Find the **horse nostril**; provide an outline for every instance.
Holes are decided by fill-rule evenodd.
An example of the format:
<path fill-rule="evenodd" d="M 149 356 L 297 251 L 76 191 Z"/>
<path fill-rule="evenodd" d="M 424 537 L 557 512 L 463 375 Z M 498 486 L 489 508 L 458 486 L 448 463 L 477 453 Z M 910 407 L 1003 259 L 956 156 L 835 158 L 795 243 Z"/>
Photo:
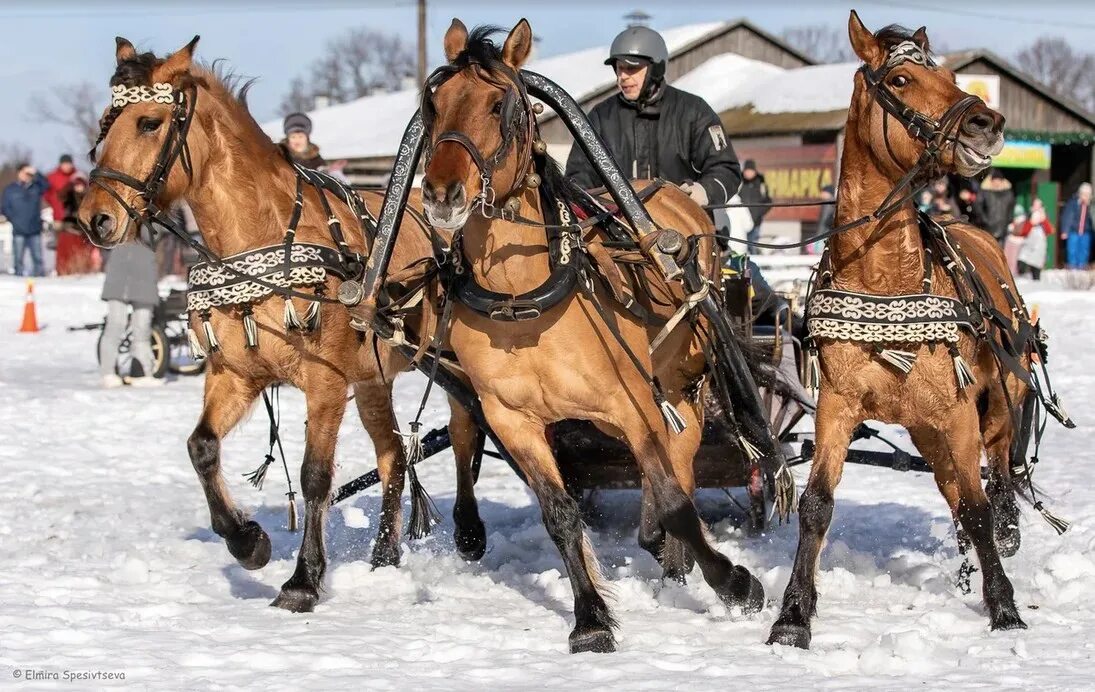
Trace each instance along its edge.
<path fill-rule="evenodd" d="M 991 130 L 993 126 L 993 121 L 989 116 L 982 114 L 972 116 L 968 121 L 967 126 L 970 131 L 981 133 Z"/>
<path fill-rule="evenodd" d="M 448 196 L 451 206 L 455 208 L 460 208 L 464 206 L 466 199 L 465 187 L 462 182 L 457 182 L 450 185 L 448 189 Z"/>
<path fill-rule="evenodd" d="M 115 221 L 113 217 L 107 214 L 100 213 L 93 216 L 91 223 L 92 229 L 98 234 L 100 238 L 107 238 L 112 234 L 115 228 Z"/>

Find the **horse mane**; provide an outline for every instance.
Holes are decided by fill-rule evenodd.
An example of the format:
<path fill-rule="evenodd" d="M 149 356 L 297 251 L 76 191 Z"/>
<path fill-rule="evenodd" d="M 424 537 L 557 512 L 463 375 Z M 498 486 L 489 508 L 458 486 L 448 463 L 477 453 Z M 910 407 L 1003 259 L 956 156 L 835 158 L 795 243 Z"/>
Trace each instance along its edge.
<path fill-rule="evenodd" d="M 598 211 L 591 205 L 588 195 L 573 182 L 570 178 L 566 177 L 559 163 L 547 154 L 533 156 L 536 173 L 541 177 L 540 188 L 543 199 L 562 201 L 569 208 L 577 207 L 592 215 Z M 545 217 L 545 222 L 551 224 L 560 224 L 558 209 L 554 204 L 547 204 L 542 211 Z"/>
<path fill-rule="evenodd" d="M 461 69 L 477 64 L 489 72 L 502 72 L 494 68 L 503 64 L 502 49 L 492 40 L 494 35 L 504 32 L 504 28 L 494 25 L 480 25 L 473 28 L 468 37 L 465 47 L 454 59 L 451 64 L 456 68 Z"/>
<path fill-rule="evenodd" d="M 874 33 L 874 37 L 878 40 L 884 50 L 888 52 L 894 47 L 905 41 L 911 41 L 915 32 L 899 24 L 891 24 L 880 29 Z M 930 54 L 930 44 L 925 40 L 924 52 Z"/>

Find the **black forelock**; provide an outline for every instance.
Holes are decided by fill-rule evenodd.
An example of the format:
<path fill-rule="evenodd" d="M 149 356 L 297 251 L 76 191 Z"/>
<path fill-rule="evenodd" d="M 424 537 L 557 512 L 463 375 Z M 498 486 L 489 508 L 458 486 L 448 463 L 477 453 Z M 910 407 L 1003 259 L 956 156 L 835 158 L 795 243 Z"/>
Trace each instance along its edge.
<path fill-rule="evenodd" d="M 470 33 L 464 50 L 459 53 L 452 63 L 456 67 L 462 69 L 473 64 L 477 64 L 488 70 L 492 69 L 495 65 L 502 63 L 502 49 L 491 39 L 494 35 L 504 32 L 503 28 L 493 25 L 481 25 L 475 27 Z"/>
<path fill-rule="evenodd" d="M 162 61 L 151 52 L 143 52 L 118 63 L 116 70 L 110 81 L 110 86 L 122 85 L 127 87 L 142 86 L 147 86 L 151 84 L 152 72 Z"/>
<path fill-rule="evenodd" d="M 913 34 L 916 32 L 898 24 L 891 24 L 880 29 L 874 33 L 874 37 L 878 40 L 883 49 L 888 52 L 894 47 L 903 42 L 913 40 Z M 929 46 L 925 45 L 925 51 L 930 50 Z"/>

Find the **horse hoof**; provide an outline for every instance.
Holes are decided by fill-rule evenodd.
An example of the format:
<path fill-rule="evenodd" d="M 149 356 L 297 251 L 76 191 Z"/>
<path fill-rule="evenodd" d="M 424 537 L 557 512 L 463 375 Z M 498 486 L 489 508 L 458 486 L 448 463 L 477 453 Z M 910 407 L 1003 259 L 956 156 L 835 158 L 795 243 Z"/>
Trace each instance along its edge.
<path fill-rule="evenodd" d="M 1003 630 L 1027 629 L 1027 625 L 1020 617 L 1014 605 L 1000 609 L 991 615 L 991 627 L 992 631 Z"/>
<path fill-rule="evenodd" d="M 574 654 L 586 652 L 601 653 L 611 653 L 616 651 L 616 643 L 613 633 L 607 628 L 575 630 L 569 636 L 570 653 Z"/>
<path fill-rule="evenodd" d="M 312 612 L 318 600 L 318 594 L 314 589 L 297 587 L 289 587 L 285 586 L 270 606 L 296 613 L 305 613 Z"/>
<path fill-rule="evenodd" d="M 722 591 L 717 590 L 717 594 L 726 606 L 732 608 L 740 608 L 745 615 L 759 613 L 765 606 L 765 596 L 763 584 L 746 569 L 740 565 L 733 568 L 728 588 Z"/>
<path fill-rule="evenodd" d="M 400 549 L 397 543 L 382 540 L 378 540 L 374 547 L 371 558 L 371 562 L 373 569 L 384 567 L 398 567 L 400 562 Z"/>
<path fill-rule="evenodd" d="M 469 528 L 465 528 L 458 525 L 454 532 L 454 542 L 459 553 L 466 561 L 479 561 L 486 552 L 486 543 L 485 526 L 480 520 Z"/>
<path fill-rule="evenodd" d="M 811 641 L 811 632 L 809 628 L 798 625 L 782 624 L 777 623 L 773 627 L 767 642 L 768 645 L 780 644 L 780 645 L 796 647 L 802 649 L 809 649 Z"/>
<path fill-rule="evenodd" d="M 271 557 L 272 547 L 269 537 L 256 521 L 248 521 L 236 533 L 226 537 L 226 544 L 233 557 L 247 570 L 257 570 L 267 565 Z"/>

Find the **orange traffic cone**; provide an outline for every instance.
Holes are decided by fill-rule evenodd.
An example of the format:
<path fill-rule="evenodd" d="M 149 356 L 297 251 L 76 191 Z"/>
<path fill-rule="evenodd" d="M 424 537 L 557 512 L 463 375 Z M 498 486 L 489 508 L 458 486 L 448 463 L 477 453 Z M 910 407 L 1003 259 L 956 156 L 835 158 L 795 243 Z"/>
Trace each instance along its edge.
<path fill-rule="evenodd" d="M 30 333 L 38 332 L 39 330 L 36 314 L 36 309 L 33 291 L 33 280 L 27 280 L 27 290 L 22 323 L 19 332 Z"/>

